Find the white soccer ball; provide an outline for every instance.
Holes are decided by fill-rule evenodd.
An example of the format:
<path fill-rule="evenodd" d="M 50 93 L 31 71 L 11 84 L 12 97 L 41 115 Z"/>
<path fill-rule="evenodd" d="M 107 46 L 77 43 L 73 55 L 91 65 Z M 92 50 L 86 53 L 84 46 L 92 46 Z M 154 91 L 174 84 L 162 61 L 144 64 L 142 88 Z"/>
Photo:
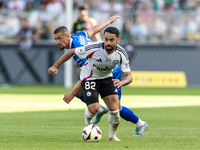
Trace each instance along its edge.
<path fill-rule="evenodd" d="M 87 142 L 98 142 L 102 137 L 102 132 L 98 126 L 93 124 L 90 124 L 88 125 L 83 129 L 82 134 L 83 139 Z"/>

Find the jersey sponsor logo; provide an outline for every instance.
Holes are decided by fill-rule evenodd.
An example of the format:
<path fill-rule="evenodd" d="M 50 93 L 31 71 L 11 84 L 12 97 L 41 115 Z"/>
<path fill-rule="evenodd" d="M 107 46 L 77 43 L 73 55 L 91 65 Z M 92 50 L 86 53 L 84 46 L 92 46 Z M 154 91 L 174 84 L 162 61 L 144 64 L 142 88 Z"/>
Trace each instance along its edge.
<path fill-rule="evenodd" d="M 93 68 L 94 66 L 97 70 L 101 71 L 105 71 L 110 70 L 108 67 L 102 68 L 100 68 L 94 64 L 93 63 Z"/>
<path fill-rule="evenodd" d="M 85 45 L 85 41 L 84 37 L 80 36 L 79 35 L 80 43 L 81 45 Z"/>
<path fill-rule="evenodd" d="M 98 62 L 102 62 L 101 58 L 99 59 L 95 60 Z"/>

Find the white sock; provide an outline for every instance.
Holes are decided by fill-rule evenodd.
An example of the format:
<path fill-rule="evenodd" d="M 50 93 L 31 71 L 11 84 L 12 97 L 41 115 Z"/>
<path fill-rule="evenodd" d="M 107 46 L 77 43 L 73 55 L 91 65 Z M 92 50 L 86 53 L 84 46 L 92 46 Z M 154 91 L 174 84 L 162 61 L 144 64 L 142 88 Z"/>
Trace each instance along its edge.
<path fill-rule="evenodd" d="M 95 115 L 96 114 L 91 114 L 88 109 L 87 107 L 85 110 L 85 125 L 89 125 L 90 124 L 92 119 Z"/>
<path fill-rule="evenodd" d="M 99 103 L 99 108 L 98 113 L 103 111 L 104 110 L 102 105 Z"/>
<path fill-rule="evenodd" d="M 138 127 L 144 125 L 145 122 L 139 118 L 138 122 L 135 124 L 137 128 Z"/>
<path fill-rule="evenodd" d="M 109 138 L 112 137 L 116 136 L 117 129 L 119 125 L 120 121 L 119 110 L 115 111 L 109 111 L 110 115 L 109 113 Z"/>

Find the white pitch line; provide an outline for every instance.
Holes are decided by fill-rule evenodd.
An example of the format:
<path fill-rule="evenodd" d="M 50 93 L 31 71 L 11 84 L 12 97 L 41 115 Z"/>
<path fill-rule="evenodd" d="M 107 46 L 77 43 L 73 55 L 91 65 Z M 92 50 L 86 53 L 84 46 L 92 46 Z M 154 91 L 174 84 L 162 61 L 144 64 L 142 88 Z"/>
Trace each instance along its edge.
<path fill-rule="evenodd" d="M 35 95 L 13 94 L 1 94 L 0 97 L 0 112 L 14 112 L 35 111 L 39 111 L 60 110 L 69 110 L 82 109 L 86 108 L 86 105 L 78 99 L 76 97 L 70 104 L 66 104 L 63 100 L 62 101 L 63 95 L 59 94 L 60 95 Z M 165 107 L 184 106 L 200 106 L 200 96 L 146 96 L 138 95 L 128 96 L 124 96 L 123 94 L 121 102 L 121 104 L 129 108 L 136 108 L 157 107 Z M 100 103 L 101 103 L 105 105 L 103 101 L 100 98 Z"/>

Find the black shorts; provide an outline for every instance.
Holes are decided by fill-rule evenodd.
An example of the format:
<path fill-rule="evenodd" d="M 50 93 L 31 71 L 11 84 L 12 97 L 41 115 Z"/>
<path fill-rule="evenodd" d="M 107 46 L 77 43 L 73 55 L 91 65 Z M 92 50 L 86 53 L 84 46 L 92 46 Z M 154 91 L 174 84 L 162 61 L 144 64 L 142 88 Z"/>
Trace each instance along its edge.
<path fill-rule="evenodd" d="M 102 99 L 107 96 L 115 94 L 116 94 L 117 96 L 118 92 L 115 86 L 113 80 L 112 82 L 112 77 L 110 77 L 105 79 L 90 80 L 86 81 L 82 81 L 81 84 L 83 90 L 83 94 L 85 101 L 87 105 L 97 102 L 99 102 L 98 99 L 99 93 Z"/>

